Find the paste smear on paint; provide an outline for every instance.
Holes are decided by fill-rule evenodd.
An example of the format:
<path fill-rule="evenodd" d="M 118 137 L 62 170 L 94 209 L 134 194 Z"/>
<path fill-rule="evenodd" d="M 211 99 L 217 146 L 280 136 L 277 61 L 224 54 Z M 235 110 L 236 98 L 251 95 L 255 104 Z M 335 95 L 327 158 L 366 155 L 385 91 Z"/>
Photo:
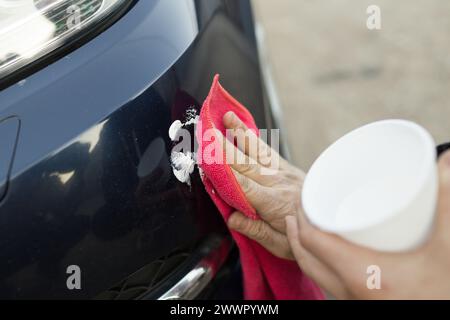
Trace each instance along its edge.
<path fill-rule="evenodd" d="M 171 157 L 173 172 L 177 179 L 181 182 L 186 183 L 190 186 L 190 176 L 193 172 L 195 168 L 195 161 L 192 153 L 190 152 L 185 153 L 179 152 L 172 152 Z"/>
<path fill-rule="evenodd" d="M 185 152 L 181 152 L 173 151 L 171 154 L 171 161 L 173 172 L 175 176 L 180 182 L 188 184 L 190 187 L 191 181 L 190 176 L 194 171 L 196 163 L 196 153 L 187 151 Z M 186 111 L 186 119 L 184 123 L 179 120 L 173 122 L 169 129 L 169 136 L 172 141 L 176 141 L 178 138 L 178 132 L 183 128 L 191 125 L 195 125 L 199 122 L 199 117 L 195 108 L 191 108 Z"/>

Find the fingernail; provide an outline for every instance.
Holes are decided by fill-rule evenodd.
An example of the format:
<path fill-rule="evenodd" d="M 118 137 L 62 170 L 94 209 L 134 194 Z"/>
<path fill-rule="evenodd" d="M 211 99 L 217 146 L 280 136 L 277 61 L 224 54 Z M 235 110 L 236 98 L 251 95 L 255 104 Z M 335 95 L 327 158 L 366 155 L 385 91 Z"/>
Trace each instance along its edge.
<path fill-rule="evenodd" d="M 228 122 L 230 122 L 234 121 L 234 120 L 236 116 L 234 112 L 232 111 L 230 111 L 226 113 L 224 117 Z"/>
<path fill-rule="evenodd" d="M 298 233 L 298 225 L 295 216 L 287 216 L 285 217 L 286 227 L 286 231 L 291 230 L 292 233 L 295 237 Z"/>
<path fill-rule="evenodd" d="M 236 227 L 236 217 L 234 214 L 229 217 L 231 218 L 229 218 L 227 223 L 229 228 L 234 229 L 236 229 L 237 225 Z"/>
<path fill-rule="evenodd" d="M 286 224 L 292 224 L 294 219 L 296 218 L 292 216 L 286 216 L 285 219 Z"/>

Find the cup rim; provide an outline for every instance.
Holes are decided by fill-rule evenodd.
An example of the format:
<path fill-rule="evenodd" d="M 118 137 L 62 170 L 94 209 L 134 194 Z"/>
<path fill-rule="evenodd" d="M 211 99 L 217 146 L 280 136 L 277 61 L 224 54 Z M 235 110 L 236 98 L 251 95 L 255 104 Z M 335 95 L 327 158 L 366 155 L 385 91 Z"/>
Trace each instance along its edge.
<path fill-rule="evenodd" d="M 304 181 L 301 196 L 303 209 L 306 217 L 316 226 L 325 231 L 336 233 L 343 233 L 361 231 L 378 225 L 392 218 L 398 213 L 403 212 L 413 200 L 418 196 L 429 177 L 429 168 L 436 167 L 436 154 L 435 152 L 436 144 L 430 133 L 424 128 L 418 124 L 409 120 L 397 119 L 388 119 L 374 122 L 364 125 L 351 131 L 340 138 L 333 143 L 323 151 L 313 164 L 307 174 Z M 305 191 L 310 183 L 309 173 L 314 169 L 320 159 L 335 145 L 348 137 L 368 128 L 368 127 L 385 125 L 390 124 L 403 126 L 413 130 L 417 133 L 425 151 L 429 150 L 427 157 L 423 163 L 417 185 L 409 197 L 405 198 L 403 202 L 397 209 L 388 211 L 386 215 L 377 218 L 369 222 L 354 226 L 336 226 L 323 219 L 311 215 L 311 204 L 305 196 Z"/>

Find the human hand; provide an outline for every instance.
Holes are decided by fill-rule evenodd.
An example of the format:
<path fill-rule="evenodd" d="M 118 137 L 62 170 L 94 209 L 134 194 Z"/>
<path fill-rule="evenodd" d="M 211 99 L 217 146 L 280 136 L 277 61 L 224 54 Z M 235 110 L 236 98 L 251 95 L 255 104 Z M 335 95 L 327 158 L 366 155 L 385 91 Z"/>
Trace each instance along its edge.
<path fill-rule="evenodd" d="M 401 253 L 382 253 L 354 245 L 335 235 L 322 232 L 310 225 L 300 209 L 296 217 L 287 217 L 287 235 L 294 255 L 302 270 L 319 285 L 337 298 L 344 299 L 450 299 L 450 283 L 448 276 L 450 268 L 450 153 L 445 153 L 439 161 L 439 176 L 440 184 L 435 229 L 427 243 L 413 251 Z M 377 266 L 380 271 L 380 289 L 369 290 L 367 284 L 368 276 L 367 271 L 369 266 Z"/>
<path fill-rule="evenodd" d="M 237 143 L 237 151 L 230 141 L 224 138 L 225 150 L 233 150 L 238 158 L 245 161 L 229 161 L 234 174 L 248 200 L 260 216 L 262 220 L 253 220 L 236 211 L 228 221 L 228 226 L 232 229 L 239 232 L 256 241 L 275 255 L 282 258 L 294 260 L 286 235 L 286 216 L 295 216 L 301 208 L 301 190 L 305 173 L 291 165 L 274 150 L 259 138 L 233 113 L 229 112 L 223 117 L 224 124 L 227 129 L 233 130 Z M 277 161 L 279 165 L 274 174 L 268 175 L 261 174 L 262 170 Z"/>

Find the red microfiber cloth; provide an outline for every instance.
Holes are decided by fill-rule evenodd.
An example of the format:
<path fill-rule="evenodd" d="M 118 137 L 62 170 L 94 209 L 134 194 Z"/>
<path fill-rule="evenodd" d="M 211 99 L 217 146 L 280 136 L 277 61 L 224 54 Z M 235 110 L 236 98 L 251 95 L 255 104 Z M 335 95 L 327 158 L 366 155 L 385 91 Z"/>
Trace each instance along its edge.
<path fill-rule="evenodd" d="M 214 78 L 213 85 L 200 113 L 200 120 L 197 128 L 196 135 L 199 146 L 198 159 L 199 165 L 203 172 L 203 182 L 208 193 L 226 221 L 234 211 L 238 210 L 252 219 L 258 219 L 258 215 L 246 198 L 228 164 L 217 163 L 208 158 L 208 152 L 204 152 L 214 139 L 205 138 L 210 135 L 212 129 L 219 129 L 225 137 L 226 130 L 223 123 L 223 117 L 227 112 L 232 111 L 252 130 L 258 134 L 258 129 L 250 112 L 230 95 L 219 83 L 219 75 Z M 239 249 L 243 274 L 244 296 L 246 300 L 275 300 L 280 299 L 284 300 L 305 299 L 310 300 L 323 299 L 323 295 L 319 287 L 303 274 L 296 262 L 277 258 L 256 242 L 237 232 L 230 231 Z M 226 160 L 222 146 L 215 150 L 221 153 Z"/>

